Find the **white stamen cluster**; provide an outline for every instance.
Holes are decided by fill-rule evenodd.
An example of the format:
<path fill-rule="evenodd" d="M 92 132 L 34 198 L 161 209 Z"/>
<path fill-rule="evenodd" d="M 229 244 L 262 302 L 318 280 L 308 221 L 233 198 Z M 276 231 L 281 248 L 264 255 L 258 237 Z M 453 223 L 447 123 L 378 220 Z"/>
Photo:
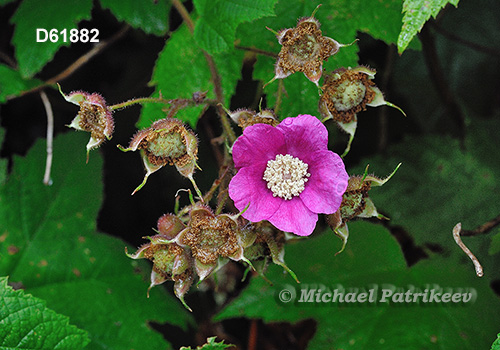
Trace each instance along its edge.
<path fill-rule="evenodd" d="M 308 165 L 299 159 L 288 154 L 284 155 L 280 154 L 276 156 L 275 160 L 268 160 L 266 169 L 262 178 L 267 182 L 267 188 L 273 192 L 273 197 L 277 196 L 286 200 L 289 200 L 298 195 L 303 191 L 310 175 L 307 171 L 308 169 Z"/>

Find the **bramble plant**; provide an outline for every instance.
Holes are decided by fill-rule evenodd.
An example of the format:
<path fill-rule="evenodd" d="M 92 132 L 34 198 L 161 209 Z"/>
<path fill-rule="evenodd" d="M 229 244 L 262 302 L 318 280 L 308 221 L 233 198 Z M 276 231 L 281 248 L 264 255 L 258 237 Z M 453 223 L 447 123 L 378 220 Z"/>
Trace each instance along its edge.
<path fill-rule="evenodd" d="M 5 10 L 5 35 L 0 40 L 0 92 L 3 149 L 0 171 L 0 349 L 162 349 L 167 348 L 196 349 L 379 349 L 475 349 L 496 346 L 499 319 L 498 280 L 499 233 L 487 245 L 461 238 L 491 232 L 500 222 L 497 198 L 500 194 L 499 165 L 487 155 L 499 142 L 494 131 L 499 121 L 479 114 L 500 112 L 491 89 L 487 108 L 478 111 L 476 95 L 463 97 L 459 88 L 470 67 L 491 67 L 499 55 L 488 41 L 478 42 L 472 37 L 474 25 L 462 27 L 459 14 L 477 11 L 489 29 L 496 23 L 494 2 L 479 6 L 468 0 L 397 0 L 367 1 L 199 0 L 184 2 L 173 0 L 46 2 L 0 0 L 0 7 Z M 462 66 L 444 69 L 438 57 L 455 51 L 454 39 L 483 58 L 468 61 L 466 53 L 456 53 Z M 486 82 L 493 86 L 500 72 L 494 71 Z M 35 141 L 41 129 L 46 138 Z"/>

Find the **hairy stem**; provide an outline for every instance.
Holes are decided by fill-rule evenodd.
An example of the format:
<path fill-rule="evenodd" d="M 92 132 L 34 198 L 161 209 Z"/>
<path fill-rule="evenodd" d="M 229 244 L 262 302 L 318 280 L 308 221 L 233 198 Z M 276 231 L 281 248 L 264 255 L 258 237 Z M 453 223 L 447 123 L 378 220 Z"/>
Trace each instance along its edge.
<path fill-rule="evenodd" d="M 224 105 L 224 98 L 222 89 L 221 80 L 220 76 L 217 70 L 217 68 L 212 56 L 206 52 L 207 51 L 202 50 L 204 56 L 208 64 L 211 73 L 212 79 L 214 86 L 214 90 L 216 97 L 217 102 Z M 221 106 L 215 106 L 218 114 L 224 131 L 228 140 L 232 144 L 236 140 L 236 136 L 234 132 L 231 127 L 228 117 Z M 173 5 L 179 13 L 192 35 L 194 32 L 194 23 L 191 18 L 189 13 L 180 0 L 172 0 Z"/>
<path fill-rule="evenodd" d="M 116 110 L 128 107 L 135 104 L 152 103 L 162 103 L 167 104 L 171 102 L 171 100 L 166 100 L 162 98 L 144 97 L 140 98 L 137 98 L 133 99 L 117 104 L 113 105 L 109 107 L 111 110 Z"/>

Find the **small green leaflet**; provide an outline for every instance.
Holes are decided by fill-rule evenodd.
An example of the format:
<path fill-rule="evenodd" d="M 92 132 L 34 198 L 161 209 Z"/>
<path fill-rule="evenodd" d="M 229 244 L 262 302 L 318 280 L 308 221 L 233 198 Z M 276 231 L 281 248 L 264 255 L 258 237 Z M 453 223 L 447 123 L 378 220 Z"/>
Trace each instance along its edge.
<path fill-rule="evenodd" d="M 46 307 L 45 302 L 28 294 L 25 294 L 23 290 L 15 290 L 7 284 L 8 280 L 6 277 L 0 277 L 0 349 L 20 349 L 33 350 L 38 349 L 42 350 L 49 349 L 72 350 L 83 349 L 90 341 L 86 332 L 70 324 L 68 317 L 61 315 Z"/>
<path fill-rule="evenodd" d="M 397 41 L 399 55 L 403 53 L 413 39 L 420 31 L 424 25 L 431 17 L 436 18 L 437 14 L 449 3 L 457 7 L 459 0 L 404 0 L 403 9 L 404 14 L 403 21 L 403 25 Z"/>
<path fill-rule="evenodd" d="M 492 345 L 491 350 L 500 350 L 500 334 L 498 334 L 497 338 L 493 344 Z"/>
<path fill-rule="evenodd" d="M 233 345 L 228 344 L 224 344 L 224 340 L 221 342 L 216 342 L 216 337 L 209 337 L 211 338 L 207 338 L 207 344 L 206 342 L 203 346 L 199 346 L 195 349 L 190 348 L 192 347 L 181 347 L 180 350 L 222 350 L 233 347 Z"/>

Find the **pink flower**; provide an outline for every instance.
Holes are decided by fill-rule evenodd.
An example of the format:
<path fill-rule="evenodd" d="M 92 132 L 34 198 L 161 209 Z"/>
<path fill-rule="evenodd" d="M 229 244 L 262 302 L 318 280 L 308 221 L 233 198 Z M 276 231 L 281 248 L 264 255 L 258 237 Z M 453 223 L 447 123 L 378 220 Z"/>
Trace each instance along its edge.
<path fill-rule="evenodd" d="M 349 178 L 342 160 L 338 155 L 327 149 L 328 137 L 327 129 L 316 117 L 308 115 L 300 115 L 295 118 L 286 118 L 276 127 L 264 124 L 258 124 L 247 127 L 233 146 L 233 157 L 235 166 L 238 171 L 231 181 L 229 187 L 229 194 L 238 210 L 248 209 L 241 215 L 250 221 L 255 222 L 267 220 L 280 230 L 306 236 L 312 233 L 318 219 L 318 213 L 333 214 L 339 209 Z"/>

